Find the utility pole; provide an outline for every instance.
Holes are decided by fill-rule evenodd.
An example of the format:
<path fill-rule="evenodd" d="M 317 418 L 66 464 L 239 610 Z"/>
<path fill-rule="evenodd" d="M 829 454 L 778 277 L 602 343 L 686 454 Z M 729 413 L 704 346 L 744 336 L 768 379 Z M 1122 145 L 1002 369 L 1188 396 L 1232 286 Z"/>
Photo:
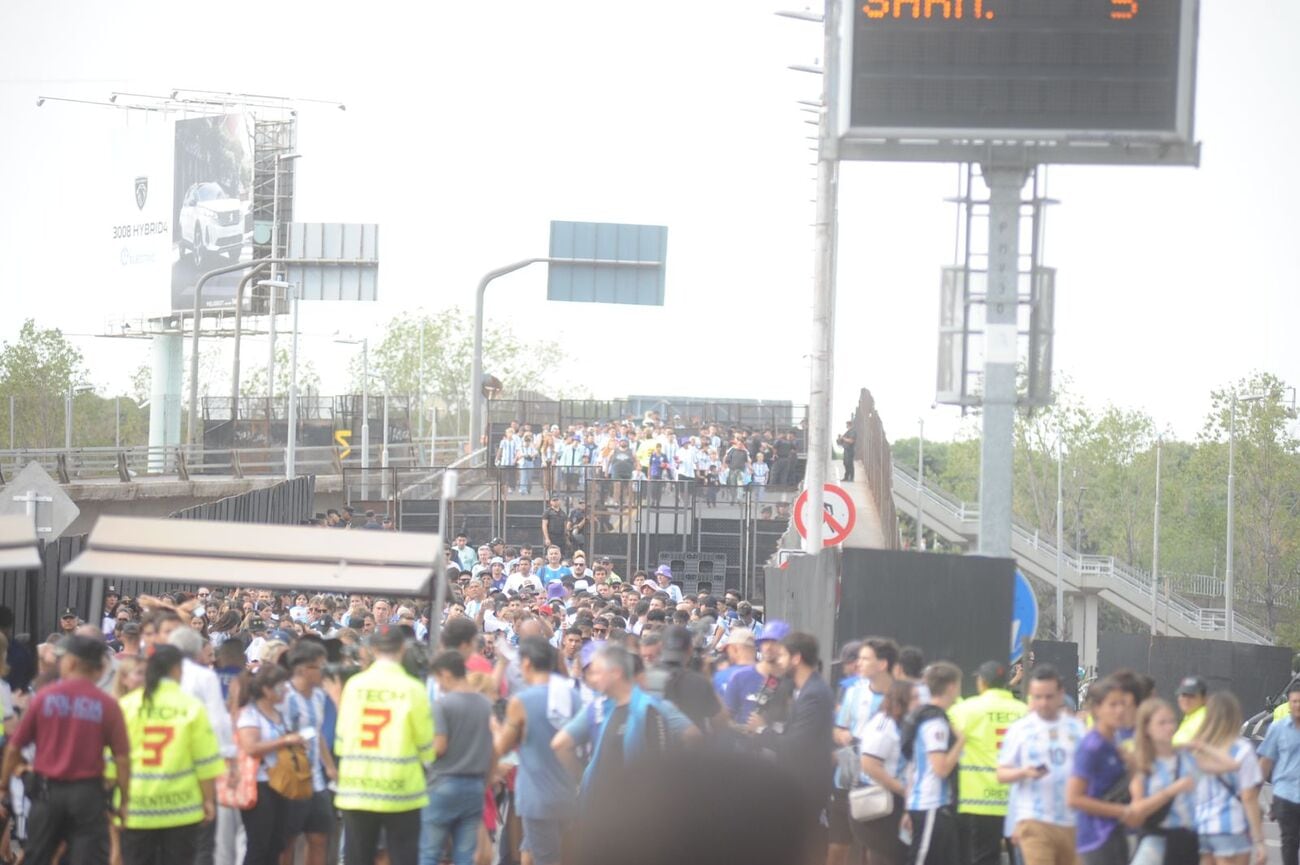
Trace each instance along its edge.
<path fill-rule="evenodd" d="M 1055 597 L 1056 613 L 1056 637 L 1059 642 L 1065 640 L 1064 585 L 1064 536 L 1063 455 L 1062 441 L 1058 430 L 1057 457 L 1058 468 L 1057 475 L 1056 529 L 1056 593 Z"/>
<path fill-rule="evenodd" d="M 840 50 L 838 27 L 841 3 L 827 1 L 823 15 L 825 63 L 823 69 L 821 109 L 819 117 L 818 142 L 812 332 L 807 454 L 805 489 L 808 495 L 805 550 L 814 555 L 823 550 L 824 489 L 831 456 L 831 416 L 833 397 L 832 363 L 834 351 L 834 326 L 838 184 L 839 161 L 835 123 Z"/>
<path fill-rule="evenodd" d="M 1160 519 L 1161 473 L 1161 462 L 1162 440 L 1158 437 L 1155 448 L 1155 498 L 1153 524 L 1152 593 L 1151 622 L 1151 633 L 1154 637 L 1157 633 L 1158 612 L 1157 611 L 1159 579 Z"/>
<path fill-rule="evenodd" d="M 1013 477 L 1014 421 L 1017 398 L 1016 385 L 1018 347 L 1020 195 L 1027 176 L 1024 168 L 1008 168 L 986 165 L 983 170 L 984 180 L 990 190 L 984 376 L 979 512 L 980 516 L 979 550 L 982 555 L 1008 557 L 1012 554 L 1011 534 Z"/>

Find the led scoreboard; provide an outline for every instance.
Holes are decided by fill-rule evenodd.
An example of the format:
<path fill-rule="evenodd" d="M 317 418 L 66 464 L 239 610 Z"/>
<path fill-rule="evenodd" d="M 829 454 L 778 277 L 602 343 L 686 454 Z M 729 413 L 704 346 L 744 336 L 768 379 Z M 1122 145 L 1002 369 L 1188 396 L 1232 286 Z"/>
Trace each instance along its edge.
<path fill-rule="evenodd" d="M 929 141 L 933 158 L 946 162 L 975 146 L 1034 147 L 1034 162 L 1196 162 L 1192 125 L 1197 15 L 1196 0 L 852 0 L 841 7 L 839 23 L 840 79 L 836 95 L 837 123 L 846 158 L 928 158 L 924 147 L 891 157 L 886 151 L 905 142 Z"/>

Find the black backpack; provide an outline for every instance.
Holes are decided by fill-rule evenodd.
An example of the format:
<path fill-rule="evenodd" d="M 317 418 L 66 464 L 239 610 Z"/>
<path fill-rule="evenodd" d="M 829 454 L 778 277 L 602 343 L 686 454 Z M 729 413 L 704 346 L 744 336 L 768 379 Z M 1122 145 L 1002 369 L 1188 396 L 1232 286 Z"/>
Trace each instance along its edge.
<path fill-rule="evenodd" d="M 900 742 L 901 752 L 905 759 L 910 762 L 914 759 L 916 739 L 921 725 L 927 721 L 935 719 L 942 719 L 948 728 L 950 741 L 955 739 L 951 725 L 944 710 L 936 706 L 927 704 L 908 714 L 904 719 L 900 727 Z"/>
<path fill-rule="evenodd" d="M 954 743 L 956 736 L 945 710 L 931 704 L 927 704 L 908 714 L 900 727 L 900 749 L 907 763 L 914 759 L 916 741 L 920 726 L 927 721 L 941 718 L 948 731 L 950 750 Z M 953 802 L 959 802 L 959 772 L 955 769 L 946 780 L 951 785 Z"/>

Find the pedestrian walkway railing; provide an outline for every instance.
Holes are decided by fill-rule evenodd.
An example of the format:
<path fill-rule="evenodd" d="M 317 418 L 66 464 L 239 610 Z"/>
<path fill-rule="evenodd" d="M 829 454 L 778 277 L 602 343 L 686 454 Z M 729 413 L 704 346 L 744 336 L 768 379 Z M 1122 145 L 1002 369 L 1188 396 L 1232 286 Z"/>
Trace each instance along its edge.
<path fill-rule="evenodd" d="M 1084 586 L 1109 588 L 1123 596 L 1130 610 L 1149 610 L 1152 603 L 1152 578 L 1150 572 L 1127 564 L 1113 557 L 1081 554 L 1066 545 L 1062 548 L 1063 576 L 1075 591 Z M 1180 589 L 1179 579 L 1186 585 L 1186 574 L 1170 581 L 1167 593 L 1163 591 L 1155 599 L 1159 621 L 1176 620 L 1179 625 L 1206 632 L 1226 631 L 1226 615 L 1223 609 L 1202 607 L 1186 598 Z M 977 535 L 979 511 L 977 507 L 964 503 L 927 481 L 921 491 L 923 513 L 926 518 L 939 521 L 948 530 L 971 542 Z M 1016 520 L 1013 524 L 1013 552 L 1022 557 L 1031 556 L 1038 568 L 1056 578 L 1056 545 L 1044 539 L 1038 531 Z M 1238 611 L 1234 617 L 1234 635 L 1239 639 L 1264 644 L 1272 643 L 1268 630 Z M 918 491 L 917 476 L 909 468 L 895 465 L 893 477 L 895 488 L 904 490 L 914 502 Z M 1194 582 L 1202 588 L 1212 588 L 1211 577 L 1198 576 Z M 1221 582 L 1218 592 L 1207 596 L 1222 596 Z"/>
<path fill-rule="evenodd" d="M 186 480 L 227 476 L 235 479 L 286 476 L 286 453 L 284 447 L 212 448 L 201 445 L 157 446 L 0 450 L 0 484 L 6 483 L 30 462 L 38 462 L 52 476 L 66 484 L 88 481 L 115 480 L 125 483 L 153 478 L 170 478 Z M 467 449 L 467 439 L 449 438 L 435 442 L 392 444 L 372 443 L 369 448 L 369 462 L 377 470 L 383 466 L 445 464 L 461 459 Z M 296 447 L 295 473 L 299 475 L 342 475 L 345 467 L 361 463 L 361 446 L 349 448 L 317 445 Z"/>

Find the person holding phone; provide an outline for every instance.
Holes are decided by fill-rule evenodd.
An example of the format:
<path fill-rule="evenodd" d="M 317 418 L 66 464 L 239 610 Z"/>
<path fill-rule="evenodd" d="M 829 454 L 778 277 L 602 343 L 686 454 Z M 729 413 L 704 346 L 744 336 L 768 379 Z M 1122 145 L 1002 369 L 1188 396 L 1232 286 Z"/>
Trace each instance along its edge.
<path fill-rule="evenodd" d="M 999 754 L 996 774 L 998 782 L 1009 785 L 1008 822 L 1013 828 L 1011 838 L 1020 849 L 1020 861 L 1027 865 L 1053 865 L 1074 862 L 1076 857 L 1075 813 L 1067 804 L 1066 792 L 1077 746 L 1086 733 L 1083 723 L 1064 710 L 1064 678 L 1050 664 L 1033 668 L 1029 676 L 1027 691 L 1029 712 L 1007 729 Z"/>

